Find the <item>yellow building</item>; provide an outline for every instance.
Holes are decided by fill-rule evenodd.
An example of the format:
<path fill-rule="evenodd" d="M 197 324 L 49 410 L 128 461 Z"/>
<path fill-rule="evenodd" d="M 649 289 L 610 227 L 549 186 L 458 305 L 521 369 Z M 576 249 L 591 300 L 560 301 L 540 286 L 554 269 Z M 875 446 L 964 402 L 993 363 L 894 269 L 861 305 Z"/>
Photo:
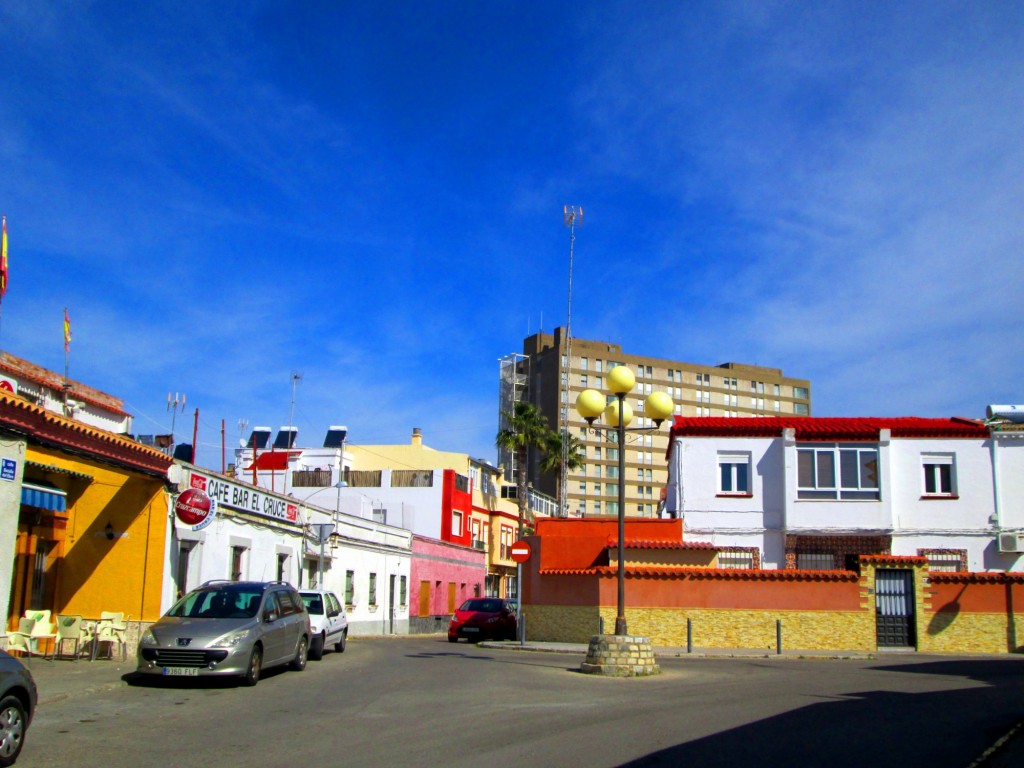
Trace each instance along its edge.
<path fill-rule="evenodd" d="M 360 471 L 449 469 L 469 478 L 472 486 L 472 512 L 468 523 L 473 546 L 487 552 L 487 570 L 486 591 L 490 596 L 514 597 L 516 565 L 509 555 L 511 544 L 515 541 L 518 522 L 518 510 L 515 500 L 502 496 L 501 470 L 480 459 L 475 459 L 464 453 L 440 451 L 424 445 L 421 430 L 414 427 L 410 443 L 391 445 L 346 445 L 346 451 L 351 457 L 351 473 Z"/>
<path fill-rule="evenodd" d="M 0 480 L 0 566 L 10 576 L 7 627 L 14 628 L 26 610 L 50 610 L 52 614 L 73 614 L 97 619 L 103 611 L 121 612 L 129 622 L 129 635 L 140 621 L 154 621 L 160 616 L 168 513 L 167 479 L 172 460 L 166 454 L 121 435 L 111 433 L 51 412 L 16 395 L 0 391 L 0 458 L 4 482 Z"/>

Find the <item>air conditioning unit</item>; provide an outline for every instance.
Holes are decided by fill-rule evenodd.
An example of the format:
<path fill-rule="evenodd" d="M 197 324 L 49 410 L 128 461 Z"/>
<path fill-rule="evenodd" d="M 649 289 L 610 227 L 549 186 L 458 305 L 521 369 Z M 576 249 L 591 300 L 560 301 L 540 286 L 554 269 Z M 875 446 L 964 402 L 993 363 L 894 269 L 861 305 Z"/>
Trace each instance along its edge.
<path fill-rule="evenodd" d="M 1019 553 L 1024 552 L 1024 533 L 1020 532 L 1001 532 L 998 537 L 998 548 L 1001 553 Z"/>

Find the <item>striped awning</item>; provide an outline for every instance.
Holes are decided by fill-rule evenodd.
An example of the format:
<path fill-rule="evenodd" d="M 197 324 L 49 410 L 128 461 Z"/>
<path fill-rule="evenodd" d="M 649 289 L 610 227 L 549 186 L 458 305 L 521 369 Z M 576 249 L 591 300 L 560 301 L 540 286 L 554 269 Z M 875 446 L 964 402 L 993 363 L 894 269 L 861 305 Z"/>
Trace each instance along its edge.
<path fill-rule="evenodd" d="M 21 505 L 47 510 L 62 512 L 66 511 L 66 492 L 53 486 L 45 486 L 33 483 L 23 482 L 22 486 Z"/>

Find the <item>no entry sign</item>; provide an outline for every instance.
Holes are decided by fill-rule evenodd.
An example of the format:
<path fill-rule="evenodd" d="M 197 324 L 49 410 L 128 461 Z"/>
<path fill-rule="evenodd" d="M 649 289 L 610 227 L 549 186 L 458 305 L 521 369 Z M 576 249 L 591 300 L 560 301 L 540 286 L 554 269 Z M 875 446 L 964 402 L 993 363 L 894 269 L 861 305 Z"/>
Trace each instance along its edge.
<path fill-rule="evenodd" d="M 513 544 L 510 550 L 510 555 L 513 560 L 518 563 L 524 563 L 529 560 L 531 553 L 531 546 L 525 541 L 520 540 L 514 543 Z"/>

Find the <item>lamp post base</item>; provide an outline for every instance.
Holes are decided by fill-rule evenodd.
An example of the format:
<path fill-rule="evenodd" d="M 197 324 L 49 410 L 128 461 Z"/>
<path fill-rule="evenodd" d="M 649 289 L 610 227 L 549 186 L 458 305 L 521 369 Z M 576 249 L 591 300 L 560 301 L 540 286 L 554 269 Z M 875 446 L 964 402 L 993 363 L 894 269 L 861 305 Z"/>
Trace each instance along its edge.
<path fill-rule="evenodd" d="M 653 649 L 649 638 L 626 635 L 595 635 L 590 640 L 586 660 L 581 664 L 580 671 L 586 674 L 620 677 L 633 677 L 657 675 L 661 671 L 654 658 Z"/>

